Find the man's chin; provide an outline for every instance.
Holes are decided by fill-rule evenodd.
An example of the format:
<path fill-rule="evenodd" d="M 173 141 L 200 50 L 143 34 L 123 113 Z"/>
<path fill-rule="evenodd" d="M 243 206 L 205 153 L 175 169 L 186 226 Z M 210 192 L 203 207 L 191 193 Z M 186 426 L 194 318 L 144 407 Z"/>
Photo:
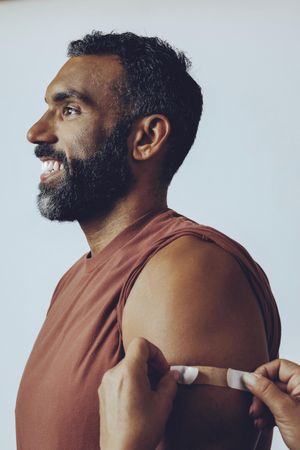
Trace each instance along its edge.
<path fill-rule="evenodd" d="M 70 211 L 66 211 L 66 209 L 64 209 L 51 199 L 51 196 L 47 196 L 39 193 L 37 200 L 37 206 L 41 216 L 51 221 L 66 222 L 72 222 L 77 220 L 74 214 L 70 214 Z"/>
<path fill-rule="evenodd" d="M 61 199 L 53 198 L 53 196 L 40 193 L 37 198 L 37 206 L 41 216 L 51 221 L 66 222 L 72 222 L 76 221 L 81 222 L 86 222 L 107 214 L 112 210 L 116 202 L 110 201 L 97 201 L 96 204 L 90 205 L 85 204 L 80 206 L 63 205 Z"/>

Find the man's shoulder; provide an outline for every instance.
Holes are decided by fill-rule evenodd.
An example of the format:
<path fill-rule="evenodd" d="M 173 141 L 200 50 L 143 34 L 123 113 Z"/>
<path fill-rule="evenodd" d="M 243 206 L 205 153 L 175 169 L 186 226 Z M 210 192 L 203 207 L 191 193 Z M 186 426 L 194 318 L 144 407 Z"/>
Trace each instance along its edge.
<path fill-rule="evenodd" d="M 194 348 L 195 352 L 199 341 L 205 340 L 214 328 L 214 338 L 230 342 L 232 330 L 238 323 L 250 333 L 249 325 L 256 323 L 263 337 L 264 333 L 264 326 L 255 295 L 239 264 L 232 255 L 216 245 L 206 242 L 194 236 L 183 236 L 162 249 L 147 263 L 137 279 L 130 293 L 124 310 L 123 323 L 124 338 L 127 336 L 126 329 L 135 328 L 143 317 L 147 317 L 147 322 L 150 328 L 155 324 L 155 336 L 158 335 L 159 325 L 163 325 L 160 331 L 160 341 L 166 328 L 173 341 L 179 339 L 173 333 L 180 335 L 186 342 L 190 341 L 190 348 Z M 225 350 L 218 342 L 218 349 Z M 220 355 L 217 350 L 217 361 Z M 173 329 L 172 333 L 169 326 Z"/>
<path fill-rule="evenodd" d="M 174 248 L 178 245 L 189 247 L 192 246 L 193 242 L 197 243 L 197 247 L 206 242 L 216 244 L 216 247 L 207 247 L 208 251 L 221 254 L 223 253 L 218 250 L 222 249 L 235 257 L 254 262 L 250 254 L 242 244 L 229 235 L 218 229 L 206 224 L 196 222 L 196 221 L 173 210 L 169 210 L 169 214 L 164 215 L 164 221 L 169 222 L 166 237 L 168 239 L 170 234 L 174 236 L 172 240 L 176 241 L 180 238 L 186 236 L 187 240 L 183 240 L 176 244 L 174 242 Z M 202 247 L 206 247 L 203 244 Z"/>
<path fill-rule="evenodd" d="M 199 236 L 195 233 L 180 235 L 161 249 L 154 257 L 158 261 L 168 263 L 172 263 L 175 259 L 178 262 L 184 258 L 187 262 L 196 258 L 198 262 L 210 260 L 226 260 L 227 262 L 234 259 L 228 252 L 211 240 L 204 239 L 199 229 Z"/>
<path fill-rule="evenodd" d="M 231 281 L 234 282 L 244 276 L 236 259 L 232 254 L 213 242 L 202 239 L 200 235 L 182 235 L 165 246 L 152 257 L 143 269 L 144 274 L 146 277 L 158 275 L 177 283 L 175 284 L 198 282 L 207 283 L 210 281 L 215 282 L 217 277 L 219 283 Z"/>

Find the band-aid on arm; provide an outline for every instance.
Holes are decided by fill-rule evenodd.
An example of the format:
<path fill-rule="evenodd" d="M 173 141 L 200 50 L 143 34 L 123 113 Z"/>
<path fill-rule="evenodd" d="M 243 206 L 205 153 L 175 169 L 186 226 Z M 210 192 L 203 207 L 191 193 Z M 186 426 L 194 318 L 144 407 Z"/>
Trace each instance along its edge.
<path fill-rule="evenodd" d="M 181 378 L 178 381 L 179 384 L 200 384 L 217 386 L 222 387 L 227 387 L 240 390 L 247 391 L 242 378 L 246 372 L 233 369 L 220 368 L 204 366 L 186 366 L 174 365 L 176 366 L 171 366 L 170 370 L 177 370 L 181 374 Z"/>

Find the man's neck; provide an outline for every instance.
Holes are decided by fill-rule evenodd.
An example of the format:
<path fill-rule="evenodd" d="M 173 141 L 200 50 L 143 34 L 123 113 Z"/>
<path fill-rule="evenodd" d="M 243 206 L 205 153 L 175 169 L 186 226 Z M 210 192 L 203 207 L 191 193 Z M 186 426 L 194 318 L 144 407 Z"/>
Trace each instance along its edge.
<path fill-rule="evenodd" d="M 101 251 L 105 247 L 120 233 L 139 218 L 149 212 L 158 211 L 167 207 L 166 193 L 164 192 L 161 196 L 153 198 L 146 197 L 146 199 L 140 196 L 137 198 L 126 198 L 117 203 L 111 211 L 101 216 L 95 217 L 85 222 L 81 222 L 80 225 L 86 237 L 91 251 L 91 255 L 93 256 Z"/>

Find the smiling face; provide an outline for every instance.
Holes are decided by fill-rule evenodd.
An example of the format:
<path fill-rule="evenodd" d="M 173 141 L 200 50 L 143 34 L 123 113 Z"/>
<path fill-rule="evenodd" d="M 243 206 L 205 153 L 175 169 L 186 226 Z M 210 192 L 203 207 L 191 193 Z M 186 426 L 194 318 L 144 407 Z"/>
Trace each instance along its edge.
<path fill-rule="evenodd" d="M 113 56 L 91 56 L 72 57 L 62 68 L 48 87 L 45 99 L 48 105 L 48 109 L 38 122 L 34 124 L 28 132 L 29 141 L 36 144 L 35 154 L 43 163 L 38 204 L 41 214 L 51 220 L 84 220 L 107 211 L 123 196 L 127 193 L 133 183 L 133 177 L 129 168 L 127 140 L 130 127 L 125 120 L 120 119 L 120 106 L 116 92 L 113 88 L 122 78 L 123 70 L 118 58 Z"/>

